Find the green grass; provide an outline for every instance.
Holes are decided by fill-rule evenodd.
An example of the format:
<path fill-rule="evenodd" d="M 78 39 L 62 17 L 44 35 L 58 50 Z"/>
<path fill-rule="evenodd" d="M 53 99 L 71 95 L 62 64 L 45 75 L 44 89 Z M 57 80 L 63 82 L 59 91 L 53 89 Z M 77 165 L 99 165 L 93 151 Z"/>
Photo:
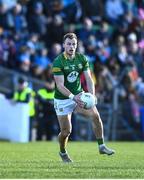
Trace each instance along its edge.
<path fill-rule="evenodd" d="M 68 151 L 75 163 L 67 164 L 62 163 L 58 155 L 59 148 L 57 142 L 40 142 L 28 143 L 24 144 L 16 143 L 0 142 L 0 178 L 36 178 L 40 179 L 57 178 L 67 178 L 82 178 L 80 179 L 89 178 L 140 178 L 144 178 L 144 143 L 140 142 L 134 143 L 133 142 L 129 143 L 130 142 L 120 143 L 122 142 L 107 143 L 108 146 L 113 148 L 116 150 L 116 154 L 112 156 L 99 155 L 96 143 L 92 142 L 69 142 L 68 147 Z"/>

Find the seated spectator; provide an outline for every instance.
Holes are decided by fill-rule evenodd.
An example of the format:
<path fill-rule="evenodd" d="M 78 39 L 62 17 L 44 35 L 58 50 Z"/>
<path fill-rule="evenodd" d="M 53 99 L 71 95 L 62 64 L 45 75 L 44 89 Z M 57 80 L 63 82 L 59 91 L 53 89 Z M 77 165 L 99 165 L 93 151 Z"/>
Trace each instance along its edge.
<path fill-rule="evenodd" d="M 104 16 L 104 1 L 102 0 L 90 0 L 88 1 L 84 0 L 80 0 L 80 2 L 82 9 L 82 14 L 83 18 L 86 17 L 90 17 L 88 18 L 92 19 L 93 22 L 100 23 L 102 20 Z"/>
<path fill-rule="evenodd" d="M 0 2 L 2 5 L 6 5 L 6 10 L 12 9 L 16 4 L 17 2 L 17 0 L 0 0 Z"/>
<path fill-rule="evenodd" d="M 119 47 L 117 52 L 116 55 L 117 61 L 121 69 L 121 70 L 126 66 L 129 55 L 127 49 L 125 45 Z"/>
<path fill-rule="evenodd" d="M 0 42 L 0 64 L 7 67 L 8 66 L 10 66 L 14 67 L 15 65 L 15 63 L 13 58 L 15 58 L 16 52 L 16 48 L 13 40 L 11 36 L 11 33 L 8 31 L 1 29 Z"/>
<path fill-rule="evenodd" d="M 45 81 L 47 81 L 47 83 L 50 83 L 53 87 L 54 79 L 54 78 L 52 70 L 52 64 L 49 64 L 45 70 L 44 71 L 42 79 Z"/>
<path fill-rule="evenodd" d="M 143 66 L 144 68 L 143 63 L 143 56 L 140 51 L 138 46 L 137 37 L 135 33 L 132 33 L 128 35 L 128 50 L 129 54 L 134 60 L 138 69 L 138 71 L 139 75 L 143 78 L 141 79 L 144 79 L 144 75 Z"/>
<path fill-rule="evenodd" d="M 138 21 L 139 19 L 137 26 L 136 32 L 138 36 L 138 40 L 141 41 L 139 40 L 144 39 L 144 30 L 143 32 L 144 26 L 144 22 L 143 24 L 144 20 L 144 8 L 142 9 L 141 7 L 139 10 L 139 14 Z"/>
<path fill-rule="evenodd" d="M 110 39 L 111 38 L 111 34 L 109 24 L 107 22 L 103 21 L 102 21 L 99 28 L 96 33 L 96 36 L 99 41 L 101 41 L 106 38 Z"/>
<path fill-rule="evenodd" d="M 47 23 L 47 19 L 43 12 L 43 4 L 41 2 L 37 2 L 35 3 L 34 3 L 33 7 L 33 11 L 31 13 L 28 18 L 28 24 L 29 32 L 32 33 L 36 33 L 43 37 L 46 33 L 47 29 L 46 30 Z"/>
<path fill-rule="evenodd" d="M 133 15 L 131 11 L 126 12 L 122 17 L 121 15 L 121 18 L 119 20 L 117 27 L 117 32 L 115 33 L 120 34 L 122 34 L 120 35 L 126 36 L 133 31 L 135 31 L 137 27 L 138 22 L 137 18 Z"/>
<path fill-rule="evenodd" d="M 66 1 L 68 0 L 63 0 L 63 4 L 64 8 L 63 6 L 63 11 L 65 22 L 69 24 L 70 23 L 75 23 L 79 22 L 80 19 L 82 15 L 82 12 L 81 5 L 78 0 L 72 0 Z"/>
<path fill-rule="evenodd" d="M 107 45 L 103 43 L 105 42 L 98 42 L 97 47 L 96 55 L 98 60 L 103 64 L 105 64 L 108 60 L 111 54 L 111 48 Z"/>
<path fill-rule="evenodd" d="M 61 53 L 62 49 L 62 48 L 61 44 L 57 43 L 52 44 L 52 48 L 51 46 L 49 53 L 49 58 L 51 59 L 51 63 L 54 59 L 55 58 Z"/>
<path fill-rule="evenodd" d="M 95 61 L 96 50 L 97 44 L 97 40 L 95 36 L 94 35 L 90 35 L 88 38 L 87 43 L 85 46 L 86 52 L 85 51 L 86 55 L 87 57 L 88 55 L 88 58 L 91 64 L 92 63 Z"/>
<path fill-rule="evenodd" d="M 95 30 L 93 28 L 93 23 L 91 19 L 87 17 L 85 18 L 84 18 L 82 26 L 82 29 L 81 27 L 78 31 L 77 29 L 77 34 L 78 38 L 84 42 L 84 46 L 85 45 L 87 44 L 88 37 L 91 35 L 95 35 Z"/>
<path fill-rule="evenodd" d="M 49 46 L 54 43 L 60 43 L 62 42 L 62 38 L 64 34 L 64 23 L 62 17 L 59 15 L 55 15 L 53 18 L 52 22 L 48 24 L 47 31 L 47 45 Z"/>
<path fill-rule="evenodd" d="M 30 50 L 28 47 L 25 46 L 21 48 L 21 51 L 19 56 L 18 57 L 19 71 L 25 74 L 29 75 L 30 73 L 31 63 L 31 59 L 30 55 L 31 57 Z"/>
<path fill-rule="evenodd" d="M 116 39 L 115 43 L 114 44 L 115 47 L 113 47 L 115 52 L 116 50 L 117 52 L 118 48 L 120 48 L 120 47 L 125 45 L 125 37 L 121 35 L 119 35 Z"/>
<path fill-rule="evenodd" d="M 33 34 L 29 34 L 29 35 L 26 45 L 30 47 L 31 45 L 31 49 L 32 47 L 35 51 L 40 49 L 42 46 L 42 44 L 40 40 L 39 39 L 39 35 L 35 33 L 31 33 Z"/>
<path fill-rule="evenodd" d="M 134 16 L 138 16 L 138 8 L 136 3 L 135 0 L 126 0 L 128 1 L 123 1 L 124 11 L 126 12 L 131 11 Z"/>
<path fill-rule="evenodd" d="M 124 8 L 122 2 L 122 0 L 106 0 L 105 8 L 106 14 L 108 21 L 114 25 L 118 24 L 119 17 L 123 15 L 124 13 Z"/>
<path fill-rule="evenodd" d="M 70 33 L 68 32 L 72 33 L 75 33 L 76 29 L 76 24 L 70 24 L 67 26 L 65 26 L 65 33 Z"/>
<path fill-rule="evenodd" d="M 44 69 L 46 69 L 49 64 L 51 64 L 51 62 L 47 55 L 48 53 L 47 49 L 45 48 L 44 48 L 40 50 L 39 54 L 35 56 L 34 61 L 33 63 L 38 66 L 39 66 Z"/>
<path fill-rule="evenodd" d="M 45 9 L 46 7 L 47 16 L 52 17 L 56 15 L 56 14 L 63 15 L 62 10 L 63 12 L 63 4 L 62 0 L 47 0 L 43 1 L 44 3 Z"/>
<path fill-rule="evenodd" d="M 9 24 L 9 28 L 13 30 L 13 31 L 17 33 L 23 31 L 23 29 L 27 28 L 27 22 L 25 17 L 23 13 L 22 15 L 22 7 L 18 2 L 13 8 L 11 12 L 9 12 L 8 17 L 10 19 Z"/>
<path fill-rule="evenodd" d="M 43 76 L 44 70 L 43 68 L 37 65 L 33 65 L 31 68 L 31 73 L 32 77 L 36 78 L 37 79 L 41 80 Z"/>
<path fill-rule="evenodd" d="M 8 12 L 7 5 L 4 3 L 0 3 L 0 27 L 5 28 L 3 29 L 8 29 L 9 27 L 10 22 L 8 16 Z"/>

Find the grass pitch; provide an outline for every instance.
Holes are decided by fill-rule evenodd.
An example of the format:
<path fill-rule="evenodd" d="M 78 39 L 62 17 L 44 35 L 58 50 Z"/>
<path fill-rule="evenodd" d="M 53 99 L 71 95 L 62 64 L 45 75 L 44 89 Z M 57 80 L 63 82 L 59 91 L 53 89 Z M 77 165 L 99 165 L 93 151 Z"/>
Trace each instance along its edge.
<path fill-rule="evenodd" d="M 103 155 L 99 155 L 97 145 L 95 142 L 69 142 L 68 146 L 68 150 L 71 157 L 75 163 L 67 164 L 62 163 L 58 155 L 59 148 L 57 142 L 40 142 L 28 143 L 24 144 L 16 143 L 0 142 L 0 178 L 36 178 L 40 179 L 56 178 L 54 179 L 61 178 L 65 179 L 74 178 L 82 178 L 80 179 L 96 178 L 144 178 L 144 143 L 140 142 L 135 143 L 131 142 L 127 142 L 123 143 L 119 142 L 107 143 L 108 146 L 116 150 L 116 154 L 112 156 Z"/>

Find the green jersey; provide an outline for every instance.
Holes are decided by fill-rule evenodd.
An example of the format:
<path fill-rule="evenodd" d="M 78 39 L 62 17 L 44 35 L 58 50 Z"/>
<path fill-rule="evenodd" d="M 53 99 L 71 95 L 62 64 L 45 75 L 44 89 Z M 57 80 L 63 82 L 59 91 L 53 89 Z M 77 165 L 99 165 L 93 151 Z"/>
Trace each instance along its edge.
<path fill-rule="evenodd" d="M 81 92 L 82 92 L 81 82 L 80 81 L 80 77 L 81 73 L 89 68 L 89 64 L 88 61 L 85 56 L 79 53 L 76 53 L 74 58 L 70 60 L 71 59 L 68 59 L 64 53 L 62 53 L 54 60 L 53 65 L 53 74 L 56 75 L 63 75 L 64 77 L 64 85 L 69 91 L 75 95 Z M 58 99 L 68 99 L 68 97 L 64 96 L 56 87 L 55 92 L 55 98 Z"/>

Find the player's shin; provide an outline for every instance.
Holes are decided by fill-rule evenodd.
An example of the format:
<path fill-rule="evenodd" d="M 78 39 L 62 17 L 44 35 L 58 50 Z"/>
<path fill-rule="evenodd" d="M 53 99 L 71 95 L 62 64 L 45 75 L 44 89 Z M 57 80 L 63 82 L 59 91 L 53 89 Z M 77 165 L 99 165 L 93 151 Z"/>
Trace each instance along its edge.
<path fill-rule="evenodd" d="M 68 137 L 65 137 L 61 135 L 63 134 L 59 133 L 58 137 L 60 148 L 60 152 L 65 153 L 66 152 L 66 148 L 68 140 Z"/>

